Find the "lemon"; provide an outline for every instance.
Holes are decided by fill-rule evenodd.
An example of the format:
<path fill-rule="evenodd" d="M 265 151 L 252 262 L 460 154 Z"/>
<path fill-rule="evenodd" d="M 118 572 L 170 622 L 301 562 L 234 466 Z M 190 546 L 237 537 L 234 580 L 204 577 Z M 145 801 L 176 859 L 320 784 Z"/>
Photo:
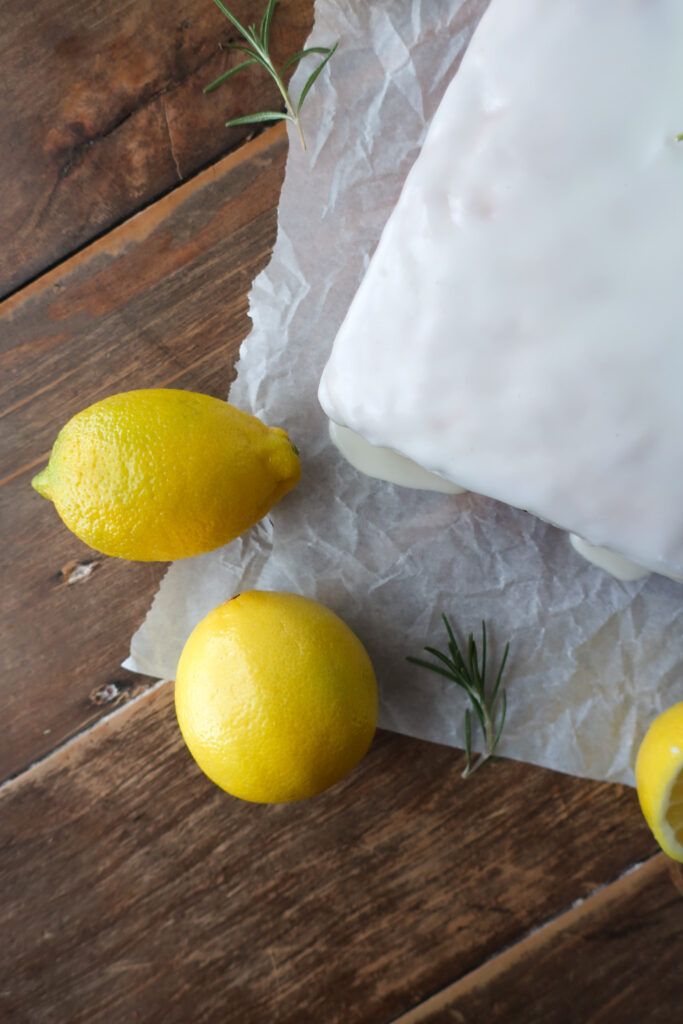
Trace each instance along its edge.
<path fill-rule="evenodd" d="M 376 729 L 378 697 L 374 671 L 363 644 L 338 616 L 318 602 L 291 593 L 248 591 L 217 607 L 199 623 L 187 641 L 179 661 L 175 687 L 176 712 L 182 735 L 197 764 L 213 782 L 237 798 L 260 803 L 290 802 L 313 796 L 343 778 L 366 753 Z"/>
<path fill-rule="evenodd" d="M 169 389 L 146 389 L 127 392 L 108 397 L 77 414 L 60 431 L 45 469 L 31 481 L 37 492 L 52 500 L 63 522 L 83 541 L 104 554 L 142 561 L 173 560 L 200 554 L 228 543 L 256 523 L 300 479 L 299 457 L 283 429 L 267 427 L 258 419 L 218 399 L 198 393 Z"/>
<path fill-rule="evenodd" d="M 652 722 L 639 749 L 635 768 L 637 791 L 642 811 L 658 843 L 672 859 L 683 862 L 683 701 L 665 711 Z"/>

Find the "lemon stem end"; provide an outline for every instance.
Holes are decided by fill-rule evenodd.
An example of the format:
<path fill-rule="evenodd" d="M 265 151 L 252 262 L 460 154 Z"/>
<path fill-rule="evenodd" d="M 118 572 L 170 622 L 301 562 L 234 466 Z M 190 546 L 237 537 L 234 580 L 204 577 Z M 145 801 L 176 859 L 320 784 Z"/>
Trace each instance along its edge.
<path fill-rule="evenodd" d="M 43 470 L 31 479 L 31 486 L 40 494 L 47 499 L 51 499 L 49 475 L 49 464 L 43 468 Z"/>

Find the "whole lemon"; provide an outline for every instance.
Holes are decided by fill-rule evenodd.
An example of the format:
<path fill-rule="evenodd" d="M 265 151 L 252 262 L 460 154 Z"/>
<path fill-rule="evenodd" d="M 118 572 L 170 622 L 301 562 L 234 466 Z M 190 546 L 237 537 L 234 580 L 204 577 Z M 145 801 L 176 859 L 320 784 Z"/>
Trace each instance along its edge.
<path fill-rule="evenodd" d="M 247 591 L 216 608 L 200 622 L 187 641 L 179 661 L 175 687 L 176 712 L 182 735 L 199 767 L 219 786 L 240 799 L 262 803 L 291 802 L 315 795 L 344 777 L 368 750 L 375 731 L 378 705 L 377 687 L 373 667 L 362 643 L 337 615 L 318 602 L 290 593 Z"/>
<path fill-rule="evenodd" d="M 53 501 L 62 521 L 84 542 L 104 554 L 142 561 L 173 560 L 200 554 L 226 544 L 256 523 L 299 480 L 301 463 L 285 431 L 265 426 L 260 420 L 214 397 L 182 390 L 148 389 L 131 391 L 108 397 L 74 416 L 58 434 L 47 467 L 31 481 L 37 491 Z"/>

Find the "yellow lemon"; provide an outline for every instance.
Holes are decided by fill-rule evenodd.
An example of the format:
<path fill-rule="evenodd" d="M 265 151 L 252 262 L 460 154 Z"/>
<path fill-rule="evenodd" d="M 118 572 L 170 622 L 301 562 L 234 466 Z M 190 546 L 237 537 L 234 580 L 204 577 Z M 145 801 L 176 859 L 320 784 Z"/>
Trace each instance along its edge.
<path fill-rule="evenodd" d="M 200 622 L 187 641 L 179 662 L 175 687 L 175 708 L 183 738 L 200 768 L 219 786 L 240 799 L 262 803 L 288 802 L 311 797 L 343 778 L 366 753 L 376 729 L 378 698 L 374 671 L 363 644 L 338 616 L 318 602 L 290 593 L 247 591 L 216 608 Z"/>
<path fill-rule="evenodd" d="M 639 749 L 635 769 L 637 789 L 640 805 L 647 822 L 660 846 L 672 859 L 683 862 L 683 702 L 679 702 L 658 716 L 652 723 Z"/>
<path fill-rule="evenodd" d="M 52 501 L 65 524 L 83 541 L 104 554 L 142 561 L 173 560 L 200 554 L 228 543 L 256 523 L 300 478 L 299 457 L 284 430 L 267 427 L 258 419 L 218 399 L 198 393 L 169 389 L 146 389 L 127 392 L 108 397 L 73 417 L 59 433 L 46 468 L 31 481 L 35 489 Z"/>

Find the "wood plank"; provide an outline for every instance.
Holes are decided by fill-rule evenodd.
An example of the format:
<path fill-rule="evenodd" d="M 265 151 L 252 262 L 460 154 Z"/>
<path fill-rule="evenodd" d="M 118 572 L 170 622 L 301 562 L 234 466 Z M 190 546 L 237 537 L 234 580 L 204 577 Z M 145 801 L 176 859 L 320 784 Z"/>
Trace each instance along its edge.
<path fill-rule="evenodd" d="M 0 779 L 18 772 L 107 710 L 90 697 L 112 683 L 132 689 L 150 683 L 116 668 L 127 654 L 130 635 L 140 625 L 164 569 L 109 559 L 75 585 L 64 585 L 63 566 L 99 557 L 63 527 L 52 506 L 30 488 L 30 478 L 45 461 L 59 429 L 70 416 L 105 395 L 136 387 L 171 385 L 227 396 L 239 344 L 248 331 L 247 294 L 253 278 L 267 262 L 275 237 L 277 205 L 287 147 L 285 131 L 276 126 L 0 305 L 2 402 L 5 411 L 0 447 L 1 470 L 0 512 L 3 534 L 3 620 L 6 631 L 0 676 L 0 699 L 5 709 L 3 743 L 0 747 Z"/>
<path fill-rule="evenodd" d="M 546 1024 L 622 1024 L 627 1021 L 670 1024 L 680 1018 L 683 990 L 681 955 L 683 948 L 683 869 L 660 854 L 407 1014 L 393 1024 L 441 1024 L 471 1021 L 530 1021 Z"/>
<path fill-rule="evenodd" d="M 279 92 L 265 71 L 251 68 L 214 93 L 204 97 L 202 88 L 242 58 L 220 47 L 238 36 L 211 0 L 169 0 L 161 6 L 149 0 L 121 0 L 115 5 L 77 0 L 7 0 L 3 6 L 3 32 L 0 41 L 0 65 L 3 69 L 3 117 L 0 123 L 0 189 L 3 199 L 0 209 L 0 297 L 8 293 L 159 196 L 243 140 L 252 127 L 225 129 L 226 118 L 279 107 Z M 278 64 L 300 49 L 312 25 L 313 0 L 289 0 L 279 6 L 273 25 L 273 53 Z M 232 9 L 246 23 L 260 19 L 265 0 L 235 0 Z"/>
<path fill-rule="evenodd" d="M 368 757 L 348 779 L 311 802 L 267 807 L 234 801 L 203 778 L 183 746 L 175 722 L 169 683 L 144 696 L 0 790 L 2 821 L 0 929 L 5 953 L 0 966 L 0 1018 L 7 1021 L 109 1022 L 117 1020 L 211 1021 L 379 1024 L 393 1019 L 597 887 L 617 877 L 632 862 L 652 856 L 656 847 L 639 815 L 632 789 L 591 783 L 513 762 L 498 762 L 465 783 L 459 778 L 463 757 L 451 749 L 385 733 L 378 736 Z"/>

